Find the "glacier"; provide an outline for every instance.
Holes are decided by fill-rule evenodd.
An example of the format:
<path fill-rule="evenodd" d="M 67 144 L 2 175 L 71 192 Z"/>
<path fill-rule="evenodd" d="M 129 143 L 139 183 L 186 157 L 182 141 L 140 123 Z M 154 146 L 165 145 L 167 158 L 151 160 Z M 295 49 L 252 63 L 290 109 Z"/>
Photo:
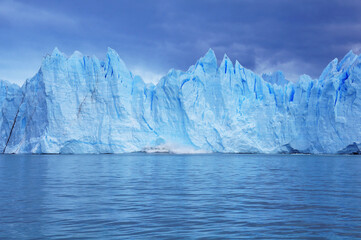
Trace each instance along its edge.
<path fill-rule="evenodd" d="M 219 66 L 215 54 L 211 49 L 185 72 L 172 69 L 156 85 L 144 82 L 140 76 L 133 75 L 128 69 L 115 50 L 109 48 L 104 61 L 75 52 L 69 57 L 55 48 L 53 52 L 45 57 L 37 74 L 21 86 L 0 80 L 0 102 L 1 106 L 0 127 L 1 134 L 0 147 L 3 153 L 67 154 L 96 153 L 158 152 L 189 153 L 217 152 L 226 153 L 280 153 L 343 154 L 360 153 L 361 145 L 361 57 L 351 51 L 340 61 L 335 59 L 329 63 L 317 80 L 306 75 L 302 75 L 297 82 L 289 82 L 280 71 L 270 74 L 259 75 L 244 67 L 237 61 L 233 64 L 226 54 Z"/>

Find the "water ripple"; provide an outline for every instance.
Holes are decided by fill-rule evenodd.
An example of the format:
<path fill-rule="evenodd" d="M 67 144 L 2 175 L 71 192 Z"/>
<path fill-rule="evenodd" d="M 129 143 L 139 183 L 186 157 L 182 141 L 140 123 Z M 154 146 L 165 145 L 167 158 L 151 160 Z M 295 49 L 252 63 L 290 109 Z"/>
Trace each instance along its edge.
<path fill-rule="evenodd" d="M 309 156 L 265 155 L 158 155 L 130 154 L 126 155 L 74 155 L 66 156 L 4 155 L 0 157 L 0 239 L 175 239 L 336 239 L 354 239 L 361 238 L 361 158 L 357 156 Z"/>

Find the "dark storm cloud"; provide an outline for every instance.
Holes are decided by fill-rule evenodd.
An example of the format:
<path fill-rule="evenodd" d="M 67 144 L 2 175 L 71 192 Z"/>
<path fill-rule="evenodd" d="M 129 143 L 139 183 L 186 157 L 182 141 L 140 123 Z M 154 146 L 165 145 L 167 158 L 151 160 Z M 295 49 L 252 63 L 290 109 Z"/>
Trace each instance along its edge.
<path fill-rule="evenodd" d="M 102 58 L 108 46 L 117 50 L 120 55 L 130 68 L 157 77 L 172 67 L 185 70 L 210 48 L 214 49 L 219 59 L 226 53 L 233 60 L 238 60 L 241 64 L 258 72 L 282 69 L 290 79 L 305 72 L 316 78 L 328 62 L 336 57 L 340 58 L 352 49 L 357 52 L 361 49 L 361 1 L 333 0 L 273 0 L 207 0 L 179 1 L 175 0 L 113 1 L 78 0 L 48 1 L 0 1 L 0 78 L 15 78 L 35 73 L 44 54 L 49 52 L 56 46 L 69 55 L 76 49 L 88 55 L 94 54 Z"/>

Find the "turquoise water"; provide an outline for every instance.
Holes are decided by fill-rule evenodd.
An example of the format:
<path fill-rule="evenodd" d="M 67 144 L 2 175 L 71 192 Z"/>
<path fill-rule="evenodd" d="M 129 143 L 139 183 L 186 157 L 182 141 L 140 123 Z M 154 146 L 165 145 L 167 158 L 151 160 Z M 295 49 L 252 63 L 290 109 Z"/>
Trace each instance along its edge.
<path fill-rule="evenodd" d="M 255 155 L 161 155 L 131 154 L 125 155 L 0 155 L 0 239 L 76 238 L 91 239 L 196 239 L 200 238 L 209 239 L 254 238 L 263 239 L 352 239 L 361 238 L 361 156 Z"/>

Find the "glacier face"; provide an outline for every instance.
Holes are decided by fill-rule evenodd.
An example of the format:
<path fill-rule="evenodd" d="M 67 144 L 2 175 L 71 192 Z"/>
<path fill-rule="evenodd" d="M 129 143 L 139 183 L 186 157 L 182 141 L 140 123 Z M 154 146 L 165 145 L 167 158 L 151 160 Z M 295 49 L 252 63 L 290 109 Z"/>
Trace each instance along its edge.
<path fill-rule="evenodd" d="M 171 69 L 156 85 L 145 84 L 139 76 L 134 76 L 127 68 L 116 52 L 109 47 L 105 61 L 101 61 L 94 57 L 83 56 L 79 51 L 67 57 L 56 48 L 51 55 L 45 57 L 38 73 L 21 87 L 0 80 L 0 91 L 1 115 L 0 120 L 1 134 L 0 147 L 4 153 L 118 153 L 142 151 L 172 150 L 178 152 L 279 153 L 359 153 L 361 145 L 361 57 L 349 52 L 342 61 L 333 60 L 315 81 L 305 74 L 296 83 L 288 82 L 281 72 L 260 76 L 245 68 L 238 61 L 234 65 L 226 55 L 219 67 L 214 52 L 211 50 L 186 72 Z"/>

